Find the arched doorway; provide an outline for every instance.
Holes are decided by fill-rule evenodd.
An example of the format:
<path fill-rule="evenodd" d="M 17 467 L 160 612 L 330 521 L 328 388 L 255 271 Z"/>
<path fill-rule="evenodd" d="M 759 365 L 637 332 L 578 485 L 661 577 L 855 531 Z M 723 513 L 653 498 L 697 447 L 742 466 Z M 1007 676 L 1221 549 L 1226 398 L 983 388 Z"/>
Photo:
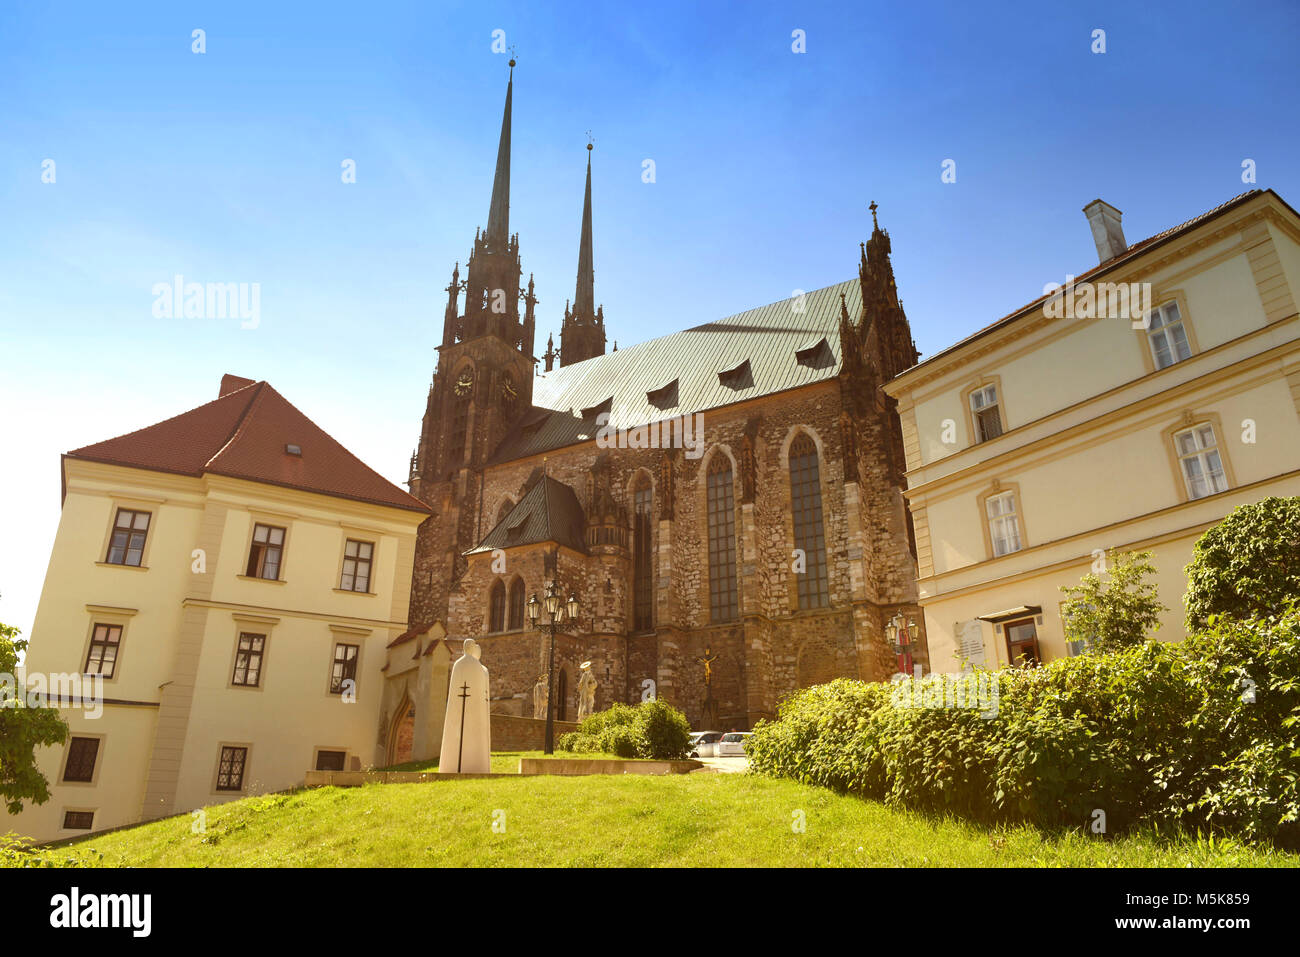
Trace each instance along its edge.
<path fill-rule="evenodd" d="M 402 705 L 397 709 L 390 733 L 390 741 L 388 750 L 390 766 L 411 761 L 415 723 L 415 706 L 408 696 L 403 699 Z"/>

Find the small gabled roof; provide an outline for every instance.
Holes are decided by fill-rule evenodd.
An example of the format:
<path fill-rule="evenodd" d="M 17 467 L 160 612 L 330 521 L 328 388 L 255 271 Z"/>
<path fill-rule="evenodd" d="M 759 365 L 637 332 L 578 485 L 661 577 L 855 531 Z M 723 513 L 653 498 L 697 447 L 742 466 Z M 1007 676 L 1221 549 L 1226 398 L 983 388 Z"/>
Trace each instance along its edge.
<path fill-rule="evenodd" d="M 465 553 L 470 554 L 523 545 L 551 542 L 585 553 L 585 514 L 575 492 L 569 486 L 544 474 L 510 511 L 483 539 L 476 547 Z"/>
<path fill-rule="evenodd" d="M 68 458 L 192 476 L 221 475 L 348 499 L 427 513 L 430 508 L 371 469 L 285 399 L 267 383 L 227 376 L 223 379 L 220 397 L 213 401 L 146 428 L 68 452 Z"/>

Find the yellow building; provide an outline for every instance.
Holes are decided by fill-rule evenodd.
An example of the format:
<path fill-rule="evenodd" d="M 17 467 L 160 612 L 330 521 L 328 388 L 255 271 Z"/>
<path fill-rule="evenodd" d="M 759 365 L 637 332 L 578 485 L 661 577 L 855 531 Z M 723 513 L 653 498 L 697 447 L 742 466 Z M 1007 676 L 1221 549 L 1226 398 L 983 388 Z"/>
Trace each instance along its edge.
<path fill-rule="evenodd" d="M 1295 301 L 1300 287 L 1300 216 L 1272 191 L 1253 190 L 1175 228 L 1130 246 L 1124 241 L 1119 211 L 1098 199 L 1086 208 L 1100 265 L 895 377 L 884 389 L 897 399 L 906 450 L 909 505 L 917 537 L 919 590 L 934 671 L 959 670 L 963 661 L 997 666 L 1020 658 L 1047 660 L 1081 650 L 1067 647 L 1061 617 L 1062 585 L 1077 584 L 1106 548 L 1153 551 L 1160 597 L 1167 606 L 1159 638 L 1183 638 L 1185 574 L 1195 540 L 1236 506 L 1272 496 L 1300 495 L 1300 322 Z"/>
<path fill-rule="evenodd" d="M 376 761 L 386 646 L 405 630 L 416 529 L 428 512 L 424 505 L 371 470 L 264 383 L 226 375 L 216 400 L 153 426 L 63 456 L 63 507 L 25 663 L 28 688 L 50 693 L 72 730 L 68 744 L 39 752 L 39 764 L 51 786 L 52 800 L 3 821 L 3 829 L 44 841 L 183 812 L 246 795 L 301 784 L 308 769 L 347 769 Z"/>

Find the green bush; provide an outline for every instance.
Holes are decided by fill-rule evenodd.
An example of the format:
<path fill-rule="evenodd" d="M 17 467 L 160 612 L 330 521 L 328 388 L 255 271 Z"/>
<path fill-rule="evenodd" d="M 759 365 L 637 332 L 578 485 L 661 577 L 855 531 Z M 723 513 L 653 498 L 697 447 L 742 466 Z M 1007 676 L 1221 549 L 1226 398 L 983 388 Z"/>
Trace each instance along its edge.
<path fill-rule="evenodd" d="M 1170 813 L 1184 825 L 1235 834 L 1257 841 L 1269 840 L 1289 849 L 1300 849 L 1300 609 L 1293 603 L 1279 616 L 1241 621 L 1223 618 L 1214 619 L 1209 628 L 1189 638 L 1186 647 L 1189 681 L 1202 702 L 1189 727 L 1187 749 L 1196 759 L 1182 779 L 1164 782 L 1171 792 Z"/>
<path fill-rule="evenodd" d="M 1219 523 L 1203 534 L 1194 547 L 1192 561 L 1187 567 L 1188 589 L 1184 599 L 1189 632 L 1207 624 L 1212 615 L 1226 615 L 1240 619 L 1277 614 L 1290 601 L 1300 600 L 1300 497 L 1269 497 L 1257 503 L 1237 507 Z"/>
<path fill-rule="evenodd" d="M 662 760 L 684 759 L 689 753 L 690 726 L 682 712 L 662 701 L 652 700 L 633 706 L 617 703 L 604 711 L 594 713 L 583 720 L 577 731 L 560 736 L 559 745 L 561 750 L 573 752 L 598 752 L 611 753 L 624 758 L 644 758 Z"/>
<path fill-rule="evenodd" d="M 751 770 L 878 799 L 894 807 L 958 815 L 984 822 L 1026 822 L 1045 827 L 1089 827 L 1103 810 L 1108 834 L 1134 825 L 1223 833 L 1294 848 L 1300 843 L 1300 613 L 1295 608 L 1270 621 L 1222 622 L 1181 645 L 1151 642 L 1117 651 L 1056 660 L 1038 668 L 978 672 L 960 680 L 969 700 L 982 688 L 981 707 L 941 706 L 956 686 L 946 675 L 902 679 L 892 686 L 841 679 L 796 693 L 781 705 L 776 721 L 758 723 L 746 747 Z"/>

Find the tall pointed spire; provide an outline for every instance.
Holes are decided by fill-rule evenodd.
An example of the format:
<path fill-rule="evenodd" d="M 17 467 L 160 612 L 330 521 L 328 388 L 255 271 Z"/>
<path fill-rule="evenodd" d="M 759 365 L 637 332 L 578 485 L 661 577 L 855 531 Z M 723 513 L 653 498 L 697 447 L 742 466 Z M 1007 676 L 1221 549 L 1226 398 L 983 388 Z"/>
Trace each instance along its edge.
<path fill-rule="evenodd" d="M 495 245 L 503 247 L 509 239 L 509 199 L 512 91 L 514 59 L 509 60 L 510 72 L 507 88 L 490 209 L 485 238 Z"/>
<path fill-rule="evenodd" d="M 591 152 L 594 145 L 589 141 L 587 145 L 588 156 L 575 297 L 571 309 L 566 305 L 561 332 L 560 365 L 564 366 L 604 354 L 606 346 L 603 309 L 596 307 L 594 296 L 594 279 L 592 225 L 592 169 Z"/>
<path fill-rule="evenodd" d="M 592 143 L 587 145 L 588 155 L 585 192 L 581 231 L 576 290 L 573 306 L 574 313 L 584 316 L 591 316 L 595 310 L 592 228 L 591 158 Z"/>

